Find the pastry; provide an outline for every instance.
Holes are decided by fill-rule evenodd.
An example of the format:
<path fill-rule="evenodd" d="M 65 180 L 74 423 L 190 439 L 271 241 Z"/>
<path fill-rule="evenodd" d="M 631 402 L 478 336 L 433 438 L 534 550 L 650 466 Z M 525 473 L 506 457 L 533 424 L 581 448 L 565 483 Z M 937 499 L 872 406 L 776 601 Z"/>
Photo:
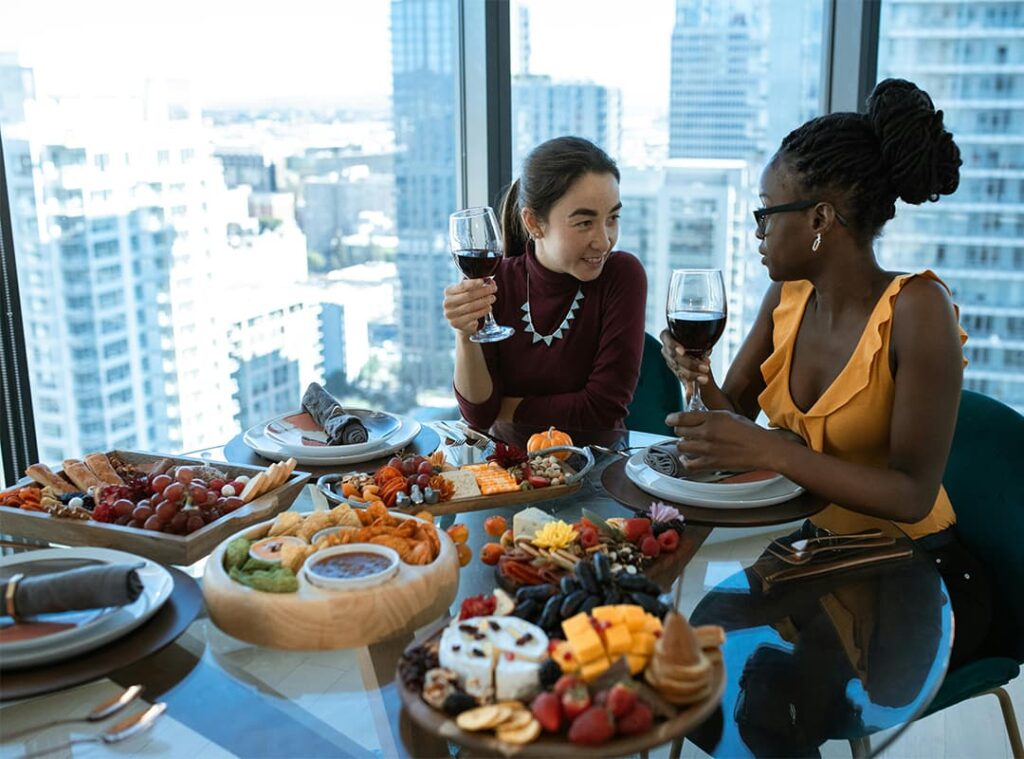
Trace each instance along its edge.
<path fill-rule="evenodd" d="M 662 634 L 658 639 L 652 656 L 644 675 L 646 682 L 657 691 L 666 701 L 679 706 L 699 702 L 709 695 L 711 688 L 711 662 L 705 655 L 693 629 L 682 615 L 671 610 L 664 619 Z"/>
<path fill-rule="evenodd" d="M 102 481 L 107 484 L 114 485 L 123 485 L 124 481 L 117 473 L 107 458 L 103 453 L 86 454 L 83 458 L 85 463 L 94 474 Z"/>
<path fill-rule="evenodd" d="M 30 466 L 26 469 L 26 474 L 34 480 L 45 487 L 50 487 L 56 494 L 68 494 L 79 492 L 77 488 L 55 473 L 43 463 L 37 463 Z"/>
<path fill-rule="evenodd" d="M 105 483 L 96 476 L 82 461 L 75 459 L 65 459 L 63 462 L 63 472 L 77 487 L 81 491 L 86 491 L 94 487 L 102 487 Z"/>
<path fill-rule="evenodd" d="M 267 536 L 271 537 L 283 535 L 296 535 L 301 527 L 303 522 L 303 518 L 299 513 L 290 511 L 279 514 L 275 519 L 268 532 Z"/>

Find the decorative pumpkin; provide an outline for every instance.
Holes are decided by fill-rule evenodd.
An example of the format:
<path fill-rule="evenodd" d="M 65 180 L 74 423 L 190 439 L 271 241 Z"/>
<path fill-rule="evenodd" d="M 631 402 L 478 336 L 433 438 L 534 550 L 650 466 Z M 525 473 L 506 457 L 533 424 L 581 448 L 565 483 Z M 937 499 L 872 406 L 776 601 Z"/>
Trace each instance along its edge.
<path fill-rule="evenodd" d="M 552 426 L 546 431 L 533 434 L 528 440 L 527 445 L 527 451 L 531 453 L 548 448 L 556 446 L 572 446 L 573 442 L 570 436 L 566 433 L 558 430 Z M 569 458 L 570 453 L 563 451 L 550 454 L 562 460 Z"/>

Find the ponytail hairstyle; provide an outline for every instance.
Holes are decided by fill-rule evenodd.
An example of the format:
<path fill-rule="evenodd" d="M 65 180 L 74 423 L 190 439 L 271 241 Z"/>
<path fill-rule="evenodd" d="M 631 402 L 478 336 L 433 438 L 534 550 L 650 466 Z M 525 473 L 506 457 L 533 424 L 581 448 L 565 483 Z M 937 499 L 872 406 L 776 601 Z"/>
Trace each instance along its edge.
<path fill-rule="evenodd" d="M 604 151 L 586 139 L 570 136 L 562 136 L 543 143 L 532 150 L 524 161 L 520 177 L 510 185 L 502 201 L 500 214 L 505 253 L 509 256 L 522 254 L 526 250 L 530 235 L 521 218 L 521 211 L 525 208 L 531 209 L 539 221 L 545 222 L 551 209 L 579 178 L 588 173 L 611 174 L 619 181 L 620 174 L 616 164 Z"/>
<path fill-rule="evenodd" d="M 894 216 L 896 198 L 915 205 L 953 193 L 959 185 L 960 150 L 943 124 L 943 112 L 935 109 L 930 96 L 912 83 L 901 79 L 886 79 L 876 86 L 867 99 L 867 113 L 833 113 L 813 119 L 789 134 L 783 141 L 776 159 L 785 161 L 794 172 L 803 195 L 808 198 L 830 200 L 848 221 L 851 230 L 861 243 L 868 243 L 878 235 L 886 222 Z"/>

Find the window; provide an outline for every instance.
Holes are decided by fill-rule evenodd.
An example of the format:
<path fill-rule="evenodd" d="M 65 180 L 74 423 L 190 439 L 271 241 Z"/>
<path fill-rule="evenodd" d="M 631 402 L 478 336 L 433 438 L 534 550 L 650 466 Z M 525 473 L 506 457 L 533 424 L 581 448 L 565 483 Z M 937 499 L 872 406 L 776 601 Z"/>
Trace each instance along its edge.
<path fill-rule="evenodd" d="M 11 201 L 26 334 L 69 341 L 64 351 L 36 345 L 28 363 L 31 385 L 62 387 L 108 402 L 91 408 L 69 403 L 61 430 L 37 428 L 39 449 L 77 455 L 76 444 L 108 448 L 139 435 L 151 449 L 169 453 L 222 444 L 240 431 L 233 409 L 250 405 L 261 391 L 268 409 L 297 407 L 305 384 L 319 380 L 351 404 L 418 413 L 417 404 L 451 410 L 451 333 L 438 308 L 442 289 L 458 277 L 445 243 L 448 214 L 455 209 L 456 0 L 372 0 L 354 9 L 300 0 L 283 16 L 273 8 L 238 10 L 188 0 L 170 16 L 155 8 L 126 16 L 112 0 L 98 0 L 83 17 L 69 0 L 7 8 L 0 29 L 0 111 L 8 176 L 20 176 Z M 258 382 L 240 387 L 231 357 L 279 356 Z M 324 306 L 348 305 L 349 320 L 322 331 L 319 317 Z M 145 420 L 123 414 L 125 402 L 149 409 Z M 71 36 L 62 25 L 72 14 L 79 25 Z M 280 53 L 252 58 L 254 46 Z M 222 317 L 226 312 L 242 326 L 230 330 Z M 34 74 L 35 91 L 18 88 Z M 57 259 L 61 271 L 40 277 Z"/>
<path fill-rule="evenodd" d="M 747 0 L 644 0 L 642 13 L 621 12 L 622 3 L 597 3 L 584 0 L 512 0 L 512 98 L 513 170 L 517 176 L 522 159 L 537 143 L 568 133 L 591 139 L 616 159 L 621 172 L 620 193 L 623 203 L 618 248 L 633 253 L 644 263 L 648 276 L 647 331 L 656 334 L 664 328 L 668 281 L 673 268 L 710 267 L 723 269 L 730 300 L 727 331 L 714 355 L 718 374 L 727 366 L 754 318 L 768 280 L 754 252 L 757 246 L 750 211 L 755 205 L 760 171 L 788 132 L 820 112 L 822 0 L 751 2 Z M 585 44 L 570 48 L 559 38 L 568 29 Z"/>
<path fill-rule="evenodd" d="M 883 0 L 881 11 L 878 78 L 897 77 L 909 79 L 930 92 L 960 147 L 964 163 L 957 193 L 917 207 L 900 205 L 877 248 L 885 267 L 905 271 L 931 267 L 949 284 L 961 309 L 961 321 L 970 336 L 964 349 L 971 361 L 965 372 L 965 384 L 1020 408 L 1024 392 L 1024 377 L 1019 362 L 1020 323 L 1024 323 L 1024 300 L 1019 282 L 1024 266 L 1019 237 L 1024 227 L 1020 181 L 1015 175 L 1024 165 L 1021 147 L 1024 129 L 1020 111 L 1006 106 L 1014 98 L 1024 46 L 1015 38 L 1020 29 L 1020 3 L 952 2 L 920 2 L 916 0 Z M 958 34 L 966 19 L 972 26 L 968 50 L 960 56 L 948 45 L 951 35 Z M 941 7 L 954 12 L 949 16 L 932 12 Z"/>

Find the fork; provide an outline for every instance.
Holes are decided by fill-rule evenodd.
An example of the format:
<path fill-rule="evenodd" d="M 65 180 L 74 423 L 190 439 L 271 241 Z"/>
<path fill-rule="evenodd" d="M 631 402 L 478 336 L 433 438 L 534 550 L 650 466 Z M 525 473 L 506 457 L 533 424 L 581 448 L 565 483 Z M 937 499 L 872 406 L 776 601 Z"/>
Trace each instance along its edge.
<path fill-rule="evenodd" d="M 820 554 L 827 552 L 840 553 L 846 551 L 854 551 L 891 545 L 895 543 L 895 538 L 885 536 L 861 542 L 845 542 L 838 545 L 826 545 L 800 551 L 795 551 L 788 553 L 779 551 L 770 544 L 767 551 L 785 563 L 798 566 L 808 563 Z"/>
<path fill-rule="evenodd" d="M 772 541 L 772 545 L 781 550 L 790 554 L 803 552 L 810 548 L 841 545 L 851 541 L 869 540 L 882 537 L 881 529 L 873 528 L 860 533 L 838 534 L 831 534 L 795 540 L 788 544 L 776 539 Z"/>
<path fill-rule="evenodd" d="M 11 741 L 31 733 L 43 731 L 59 725 L 97 722 L 102 721 L 118 713 L 135 700 L 143 691 L 143 685 L 136 684 L 127 688 L 120 693 L 106 700 L 95 707 L 85 716 L 78 718 L 67 718 L 52 721 L 25 728 L 3 736 L 3 741 Z"/>
<path fill-rule="evenodd" d="M 432 424 L 441 431 L 447 440 L 452 440 L 451 445 L 456 446 L 466 445 L 467 440 L 466 436 L 443 421 L 436 421 Z"/>

